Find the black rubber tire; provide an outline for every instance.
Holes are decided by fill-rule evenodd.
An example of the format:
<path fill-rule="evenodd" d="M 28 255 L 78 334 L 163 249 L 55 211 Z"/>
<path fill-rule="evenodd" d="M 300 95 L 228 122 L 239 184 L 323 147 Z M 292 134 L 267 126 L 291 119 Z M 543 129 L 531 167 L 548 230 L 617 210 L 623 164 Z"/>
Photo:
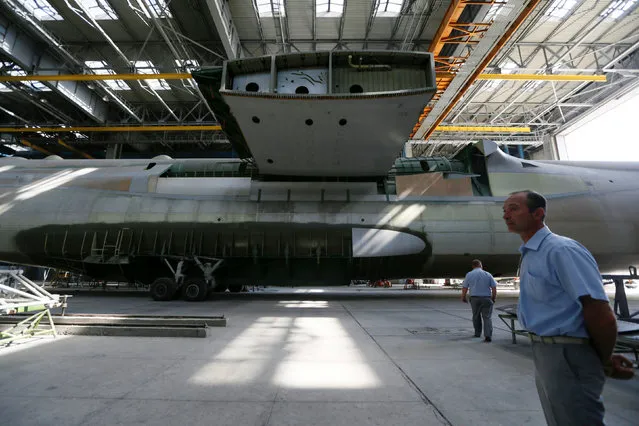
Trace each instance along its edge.
<path fill-rule="evenodd" d="M 166 277 L 162 277 L 157 279 L 150 285 L 150 293 L 152 298 L 157 301 L 166 301 L 171 300 L 177 289 L 175 282 L 172 278 Z"/>
<path fill-rule="evenodd" d="M 208 292 L 208 286 L 206 282 L 203 278 L 195 277 L 191 278 L 187 278 L 182 287 L 182 298 L 186 301 L 192 302 L 205 300 L 207 296 Z"/>

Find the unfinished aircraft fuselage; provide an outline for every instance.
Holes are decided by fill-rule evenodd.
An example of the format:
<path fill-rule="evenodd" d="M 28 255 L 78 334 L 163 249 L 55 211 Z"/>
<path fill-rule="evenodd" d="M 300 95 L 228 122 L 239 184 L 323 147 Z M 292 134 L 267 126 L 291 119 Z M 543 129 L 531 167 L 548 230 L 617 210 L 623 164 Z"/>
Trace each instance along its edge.
<path fill-rule="evenodd" d="M 517 270 L 519 237 L 508 232 L 502 220 L 502 203 L 509 192 L 521 189 L 535 189 L 549 197 L 549 225 L 553 231 L 578 239 L 593 252 L 603 272 L 624 269 L 638 260 L 636 216 L 634 206 L 639 194 L 639 165 L 629 164 L 583 164 L 519 160 L 504 153 L 486 141 L 471 155 L 483 157 L 486 171 L 465 174 L 453 171 L 413 173 L 395 176 L 393 185 L 374 182 L 312 182 L 256 180 L 240 170 L 247 163 L 237 160 L 35 160 L 0 159 L 1 201 L 0 258 L 4 261 L 64 268 L 100 278 L 122 278 L 149 283 L 171 271 L 164 261 L 197 256 L 204 262 L 223 259 L 217 275 L 228 283 L 303 284 L 342 285 L 353 279 L 413 277 L 463 277 L 472 258 L 479 257 L 494 275 L 512 275 Z M 475 192 L 483 184 L 483 196 Z"/>

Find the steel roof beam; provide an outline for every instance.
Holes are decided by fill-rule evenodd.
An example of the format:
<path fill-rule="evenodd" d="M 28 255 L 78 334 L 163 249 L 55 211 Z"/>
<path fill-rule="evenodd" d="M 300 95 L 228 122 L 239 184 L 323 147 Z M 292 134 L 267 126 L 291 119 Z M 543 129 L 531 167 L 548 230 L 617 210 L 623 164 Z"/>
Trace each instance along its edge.
<path fill-rule="evenodd" d="M 219 0 L 205 0 L 211 16 L 215 24 L 219 36 L 222 42 L 227 58 L 231 60 L 239 58 L 241 55 L 241 48 L 239 36 L 236 28 L 232 20 L 232 16 L 227 1 Z"/>
<path fill-rule="evenodd" d="M 260 37 L 261 38 L 257 41 L 252 41 L 255 42 L 259 42 L 262 48 L 263 54 L 267 56 L 268 52 L 266 48 L 266 42 L 262 25 L 257 5 L 256 0 L 251 0 L 251 2 L 256 20 L 258 30 Z"/>
<path fill-rule="evenodd" d="M 38 33 L 52 49 L 56 51 L 65 59 L 80 69 L 84 68 L 84 64 L 65 49 L 62 44 L 32 17 L 12 0 L 0 0 L 4 3 L 9 6 L 18 18 L 24 21 Z M 74 83 L 69 83 L 65 84 L 54 84 L 58 88 L 54 89 L 74 104 L 78 105 L 77 101 L 70 99 L 68 93 L 74 94 L 77 100 L 81 95 L 78 93 L 84 93 L 85 98 L 88 92 L 91 96 L 89 106 L 94 105 L 96 111 L 103 111 L 106 113 L 107 107 L 106 103 L 96 94 L 91 91 L 85 85 Z M 30 67 L 24 70 L 30 70 L 33 68 L 44 68 L 49 69 L 64 68 L 63 64 L 45 54 L 41 57 L 35 54 L 35 58 L 41 58 L 37 63 L 32 57 Z M 137 121 L 141 121 L 134 111 L 117 95 L 104 83 L 100 83 L 102 90 L 112 99 L 126 112 Z M 24 39 L 31 46 L 38 44 L 25 35 Z M 43 62 L 42 59 L 45 56 L 52 59 L 51 63 Z M 91 116 L 84 108 L 80 107 L 81 110 Z M 3 20 L 3 16 L 0 12 L 0 24 Z M 101 117 L 96 121 L 104 121 Z M 65 90 L 66 94 L 60 91 L 60 89 Z M 77 91 L 70 91 L 75 88 Z"/>
<path fill-rule="evenodd" d="M 63 64 L 47 53 L 42 53 L 42 48 L 29 36 L 23 32 L 6 16 L 0 13 L 0 31 L 4 36 L 0 49 L 4 55 L 26 72 L 36 68 L 62 68 Z M 98 95 L 83 84 L 69 81 L 70 82 L 47 82 L 46 85 L 85 113 L 92 119 L 98 122 L 105 122 L 107 118 L 107 105 Z"/>
<path fill-rule="evenodd" d="M 638 54 L 634 53 L 639 49 L 639 42 L 637 42 L 631 46 L 618 55 L 610 61 L 602 68 L 604 71 L 612 67 L 627 58 L 633 58 Z M 589 83 L 584 82 L 579 85 L 572 90 L 568 93 L 562 96 L 558 101 L 559 103 L 568 101 L 579 94 Z M 549 112 L 556 107 L 554 104 L 549 106 L 536 115 L 531 121 L 537 120 Z M 608 83 L 609 85 L 614 83 Z"/>
<path fill-rule="evenodd" d="M 484 35 L 480 44 L 470 55 L 465 64 L 465 69 L 460 71 L 430 112 L 421 123 L 414 135 L 414 139 L 427 139 L 435 129 L 446 117 L 483 71 L 492 61 L 501 49 L 529 16 L 541 0 L 531 0 L 527 3 L 512 1 L 513 13 L 517 14 L 514 20 L 504 20 L 493 23 Z M 441 38 L 447 35 L 443 31 L 433 43 L 437 42 L 435 47 L 441 43 Z"/>

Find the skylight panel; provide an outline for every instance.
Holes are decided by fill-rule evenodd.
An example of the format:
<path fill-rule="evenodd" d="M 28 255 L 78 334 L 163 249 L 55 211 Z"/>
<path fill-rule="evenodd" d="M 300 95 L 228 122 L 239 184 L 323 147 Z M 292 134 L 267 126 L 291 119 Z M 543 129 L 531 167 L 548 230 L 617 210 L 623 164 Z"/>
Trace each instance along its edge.
<path fill-rule="evenodd" d="M 489 10 L 488 11 L 484 19 L 484 21 L 491 21 L 495 19 L 502 11 L 504 6 L 505 6 L 504 2 L 501 4 L 493 4 Z"/>
<path fill-rule="evenodd" d="M 23 7 L 37 19 L 41 21 L 56 21 L 63 20 L 62 16 L 58 13 L 56 9 L 46 0 L 17 0 Z"/>
<path fill-rule="evenodd" d="M 340 17 L 343 15 L 344 7 L 344 0 L 316 0 L 316 17 L 324 17 L 328 18 L 335 17 Z"/>
<path fill-rule="evenodd" d="M 403 0 L 377 0 L 377 8 L 376 17 L 395 17 L 400 15 L 402 9 Z"/>
<path fill-rule="evenodd" d="M 168 6 L 165 0 L 136 0 L 141 9 L 148 18 L 172 18 L 172 15 Z"/>
<path fill-rule="evenodd" d="M 190 73 L 194 70 L 199 68 L 200 66 L 199 62 L 198 61 L 194 59 L 190 59 L 182 60 L 176 59 L 175 62 L 176 66 L 178 70 L 183 70 L 189 73 Z"/>
<path fill-rule="evenodd" d="M 158 70 L 151 61 L 136 61 L 133 63 L 137 73 L 144 74 L 159 74 Z M 152 89 L 158 91 L 171 89 L 168 83 L 163 79 L 147 79 L 149 80 L 144 80 L 149 86 Z"/>
<path fill-rule="evenodd" d="M 8 87 L 5 85 L 1 83 L 0 84 L 0 92 L 11 92 L 12 90 Z"/>
<path fill-rule="evenodd" d="M 37 91 L 51 91 L 50 88 L 39 81 L 32 81 L 29 80 L 25 81 L 21 81 L 20 83 Z M 14 68 L 10 70 L 6 74 L 13 76 L 25 76 L 28 74 L 23 70 L 15 66 L 12 67 Z M 4 62 L 2 65 L 3 68 L 12 66 L 12 64 Z"/>
<path fill-rule="evenodd" d="M 117 15 L 110 5 L 107 0 L 75 0 L 78 4 L 82 5 L 85 10 L 96 20 L 117 20 L 118 16 Z"/>
<path fill-rule="evenodd" d="M 507 61 L 502 63 L 499 67 L 501 74 L 513 74 L 518 67 L 513 61 Z M 489 80 L 483 87 L 484 90 L 489 91 L 495 90 L 499 86 L 503 83 L 503 80 Z"/>
<path fill-rule="evenodd" d="M 608 18 L 614 20 L 618 19 L 634 8 L 638 0 L 615 0 L 599 15 L 604 18 Z"/>
<path fill-rule="evenodd" d="M 285 16 L 284 0 L 257 0 L 256 4 L 257 4 L 258 13 L 259 17 L 276 17 Z"/>
<path fill-rule="evenodd" d="M 547 11 L 546 11 L 544 16 L 551 18 L 559 19 L 563 18 L 571 12 L 577 4 L 579 2 L 576 0 L 554 0 Z"/>
<path fill-rule="evenodd" d="M 103 61 L 85 61 L 85 65 L 92 70 L 95 74 L 102 75 L 114 75 L 116 74 L 114 70 L 108 67 L 107 63 Z M 123 80 L 104 80 L 104 82 L 107 86 L 113 90 L 119 91 L 124 90 L 132 90 Z"/>

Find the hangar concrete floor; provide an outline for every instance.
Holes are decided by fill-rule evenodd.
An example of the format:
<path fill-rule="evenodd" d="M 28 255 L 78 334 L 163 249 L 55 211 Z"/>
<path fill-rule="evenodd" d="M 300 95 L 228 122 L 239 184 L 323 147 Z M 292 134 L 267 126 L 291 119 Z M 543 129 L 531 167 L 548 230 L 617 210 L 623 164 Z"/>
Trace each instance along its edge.
<path fill-rule="evenodd" d="M 274 295 L 246 294 L 198 303 L 175 302 L 157 303 L 145 297 L 126 296 L 110 297 L 81 294 L 70 300 L 69 312 L 186 315 L 224 314 L 229 320 L 226 328 L 210 328 L 207 338 L 164 338 L 60 336 L 56 339 L 45 338 L 0 349 L 0 417 L 5 425 L 270 425 L 545 425 L 535 388 L 529 342 L 522 338 L 513 346 L 509 332 L 494 314 L 495 335 L 492 344 L 473 337 L 470 308 L 459 301 L 459 292 L 411 291 L 372 289 L 359 292 L 345 290 L 330 295 L 295 289 Z M 604 393 L 608 426 L 634 425 L 639 417 L 639 378 L 628 381 L 608 380 Z M 516 303 L 516 299 L 505 297 L 505 291 L 496 306 Z M 637 299 L 631 301 L 632 310 L 639 308 Z"/>

